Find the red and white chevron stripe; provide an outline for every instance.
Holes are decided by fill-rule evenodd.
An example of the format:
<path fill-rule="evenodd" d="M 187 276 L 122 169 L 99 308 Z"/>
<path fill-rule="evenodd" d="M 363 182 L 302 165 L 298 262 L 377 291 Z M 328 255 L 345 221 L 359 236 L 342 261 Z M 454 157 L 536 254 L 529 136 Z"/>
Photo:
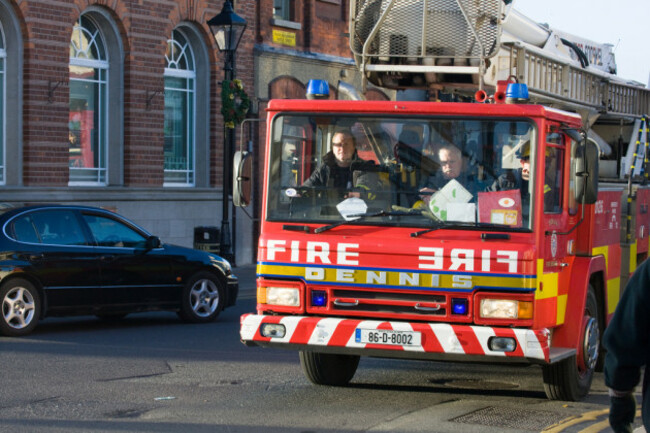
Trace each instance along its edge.
<path fill-rule="evenodd" d="M 294 345 L 341 347 L 353 349 L 377 349 L 391 351 L 407 351 L 423 353 L 435 353 L 459 355 L 476 355 L 536 359 L 549 362 L 549 333 L 547 329 L 539 330 L 444 324 L 438 323 L 401 322 L 294 316 L 273 316 L 249 314 L 241 316 L 240 336 L 243 342 L 251 342 L 261 344 L 268 343 Z M 408 331 L 421 333 L 421 344 L 413 346 L 360 343 L 355 341 L 355 331 L 358 329 Z M 517 346 L 513 353 L 489 350 L 488 340 L 492 337 L 510 337 L 516 340 Z M 263 337 L 260 332 L 261 326 L 267 323 L 284 325 L 287 333 L 282 337 Z"/>

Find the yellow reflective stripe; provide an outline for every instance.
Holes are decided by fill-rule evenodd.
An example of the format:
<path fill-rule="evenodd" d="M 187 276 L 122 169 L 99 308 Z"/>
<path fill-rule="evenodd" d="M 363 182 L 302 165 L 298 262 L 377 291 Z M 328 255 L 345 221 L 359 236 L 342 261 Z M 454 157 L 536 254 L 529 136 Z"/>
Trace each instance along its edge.
<path fill-rule="evenodd" d="M 505 278 L 501 276 L 483 275 L 470 272 L 461 272 L 454 274 L 448 271 L 434 272 L 422 272 L 406 270 L 402 271 L 375 269 L 353 268 L 337 268 L 330 265 L 298 266 L 289 266 L 265 264 L 258 266 L 258 273 L 266 275 L 270 278 L 274 276 L 303 278 L 316 283 L 343 283 L 374 286 L 399 286 L 403 287 L 444 289 L 453 288 L 470 290 L 473 286 L 518 289 L 535 289 L 536 282 L 534 278 L 523 278 L 519 277 Z"/>
<path fill-rule="evenodd" d="M 565 320 L 566 310 L 567 305 L 568 295 L 564 294 L 566 295 L 559 295 L 557 301 L 557 309 L 556 324 L 559 325 L 563 324 Z"/>
<path fill-rule="evenodd" d="M 538 282 L 537 289 L 535 293 L 535 299 L 547 299 L 557 297 L 559 290 L 559 277 L 558 273 L 543 273 L 544 263 L 544 259 L 538 259 L 537 264 L 537 277 Z"/>

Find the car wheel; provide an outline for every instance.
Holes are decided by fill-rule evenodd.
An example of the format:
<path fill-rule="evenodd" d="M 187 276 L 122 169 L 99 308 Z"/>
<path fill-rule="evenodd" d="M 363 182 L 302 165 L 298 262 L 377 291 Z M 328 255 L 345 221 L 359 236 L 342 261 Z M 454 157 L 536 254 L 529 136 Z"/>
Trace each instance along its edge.
<path fill-rule="evenodd" d="M 212 274 L 208 272 L 199 272 L 189 279 L 185 286 L 182 294 L 181 307 L 179 314 L 183 320 L 192 323 L 204 323 L 214 321 L 217 317 L 223 308 L 224 300 L 224 291 L 222 283 Z"/>
<path fill-rule="evenodd" d="M 1 312 L 2 314 L 0 322 L 0 334 L 8 336 L 21 336 L 30 333 L 38 323 L 41 304 L 40 296 L 33 284 L 26 280 L 17 278 L 11 280 L 0 287 Z"/>

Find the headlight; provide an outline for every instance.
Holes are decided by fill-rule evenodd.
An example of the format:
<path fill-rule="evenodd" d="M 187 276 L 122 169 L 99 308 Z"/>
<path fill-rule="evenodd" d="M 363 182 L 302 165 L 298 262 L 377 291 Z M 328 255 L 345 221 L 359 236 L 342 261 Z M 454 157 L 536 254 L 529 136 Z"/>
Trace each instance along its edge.
<path fill-rule="evenodd" d="M 299 289 L 295 288 L 279 287 L 266 287 L 266 304 L 283 306 L 300 307 L 300 293 Z"/>
<path fill-rule="evenodd" d="M 230 274 L 232 270 L 231 265 L 228 260 L 225 259 L 215 254 L 210 253 L 209 256 L 211 262 L 220 264 L 224 269 L 226 275 Z"/>
<path fill-rule="evenodd" d="M 286 334 L 286 329 L 284 325 L 280 324 L 276 324 L 266 323 L 267 324 L 262 324 L 260 328 L 260 332 L 263 337 L 272 338 L 283 338 Z"/>
<path fill-rule="evenodd" d="M 224 266 L 224 270 L 226 274 L 227 275 L 228 275 L 232 272 L 232 268 L 230 263 L 228 260 L 224 259 L 223 260 L 222 262 Z"/>
<path fill-rule="evenodd" d="M 499 319 L 532 319 L 532 302 L 512 300 L 492 299 L 482 299 L 480 302 L 480 318 Z"/>

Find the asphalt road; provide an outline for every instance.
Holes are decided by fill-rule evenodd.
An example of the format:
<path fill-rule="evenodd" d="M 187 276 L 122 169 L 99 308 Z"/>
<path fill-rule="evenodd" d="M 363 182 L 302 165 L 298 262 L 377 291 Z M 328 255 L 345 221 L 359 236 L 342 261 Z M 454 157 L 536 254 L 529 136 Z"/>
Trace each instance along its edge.
<path fill-rule="evenodd" d="M 237 306 L 222 313 L 217 322 L 206 325 L 185 325 L 172 313 L 135 314 L 113 323 L 103 322 L 93 317 L 47 318 L 31 335 L 21 338 L 0 337 L 0 432 L 251 432 L 323 433 L 338 432 L 555 432 L 610 432 L 606 422 L 608 401 L 601 373 L 597 375 L 590 395 L 583 403 L 549 402 L 544 395 L 539 366 L 515 367 L 384 360 L 364 358 L 351 386 L 344 388 L 315 387 L 303 376 L 296 352 L 244 347 L 238 340 L 239 315 L 254 310 L 254 277 L 252 268 L 238 269 L 243 289 Z"/>

